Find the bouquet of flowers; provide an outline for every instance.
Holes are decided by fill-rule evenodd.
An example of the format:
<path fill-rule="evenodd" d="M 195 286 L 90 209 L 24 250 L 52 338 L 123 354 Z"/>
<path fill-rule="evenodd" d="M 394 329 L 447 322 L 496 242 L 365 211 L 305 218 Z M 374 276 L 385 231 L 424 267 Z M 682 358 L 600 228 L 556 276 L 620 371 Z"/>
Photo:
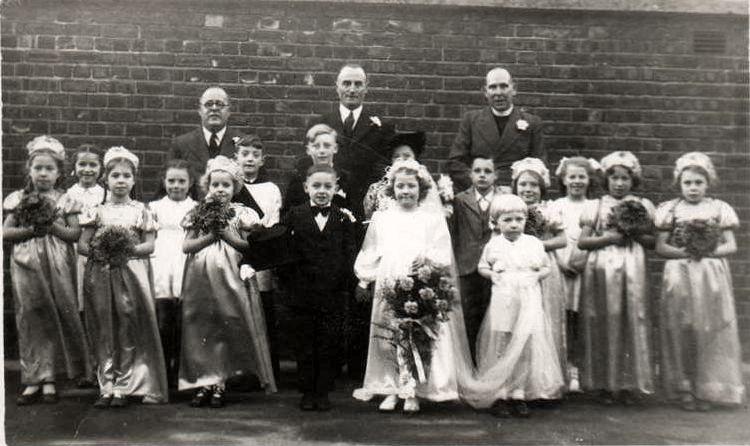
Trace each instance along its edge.
<path fill-rule="evenodd" d="M 450 277 L 450 271 L 448 266 L 424 260 L 423 265 L 411 274 L 388 281 L 384 284 L 382 297 L 386 300 L 389 310 L 393 317 L 389 324 L 375 324 L 391 333 L 391 337 L 380 337 L 392 343 L 396 348 L 396 358 L 403 387 L 416 387 L 416 381 L 422 382 L 426 380 L 425 364 L 430 364 L 433 347 L 439 331 L 439 323 L 447 321 L 457 291 Z"/>
<path fill-rule="evenodd" d="M 452 215 L 453 209 L 453 204 L 452 204 L 454 197 L 453 183 L 449 176 L 441 174 L 438 179 L 437 184 L 438 194 L 445 210 L 448 215 Z"/>
<path fill-rule="evenodd" d="M 231 208 L 230 203 L 217 199 L 209 195 L 202 200 L 191 212 L 190 217 L 191 226 L 202 233 L 209 233 L 216 232 L 226 227 L 229 222 L 235 215 L 235 211 Z"/>
<path fill-rule="evenodd" d="M 699 259 L 708 256 L 715 250 L 719 243 L 721 234 L 720 228 L 712 221 L 700 219 L 691 220 L 679 225 L 676 231 L 675 243 L 679 247 L 684 247 L 686 251 L 692 258 Z"/>
<path fill-rule="evenodd" d="M 140 241 L 132 229 L 120 226 L 106 226 L 96 233 L 92 239 L 90 245 L 90 258 L 99 263 L 104 263 L 110 267 L 119 267 L 125 265 L 132 254 L 135 246 Z"/>
<path fill-rule="evenodd" d="M 653 224 L 644 205 L 639 200 L 623 200 L 618 205 L 614 206 L 608 219 L 607 226 L 616 230 L 625 236 L 625 238 L 632 240 L 639 235 L 652 232 L 653 228 Z"/>
<path fill-rule="evenodd" d="M 30 226 L 36 228 L 48 228 L 59 217 L 59 213 L 54 203 L 49 199 L 36 192 L 33 192 L 24 194 L 15 210 L 15 218 L 19 226 Z"/>
<path fill-rule="evenodd" d="M 524 229 L 524 233 L 530 235 L 540 238 L 542 237 L 546 230 L 546 221 L 544 215 L 538 205 L 528 206 L 526 223 Z"/>

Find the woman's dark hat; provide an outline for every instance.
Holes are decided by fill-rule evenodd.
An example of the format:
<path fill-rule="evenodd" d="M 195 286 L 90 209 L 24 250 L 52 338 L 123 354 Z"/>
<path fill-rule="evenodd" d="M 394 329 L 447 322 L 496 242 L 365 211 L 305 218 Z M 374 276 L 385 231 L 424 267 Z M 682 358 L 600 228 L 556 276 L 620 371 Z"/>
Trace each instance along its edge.
<path fill-rule="evenodd" d="M 426 142 L 426 135 L 424 131 L 417 131 L 415 132 L 405 132 L 397 133 L 391 141 L 390 148 L 392 153 L 394 149 L 400 146 L 405 145 L 409 146 L 414 153 L 416 158 L 419 158 L 424 150 Z"/>

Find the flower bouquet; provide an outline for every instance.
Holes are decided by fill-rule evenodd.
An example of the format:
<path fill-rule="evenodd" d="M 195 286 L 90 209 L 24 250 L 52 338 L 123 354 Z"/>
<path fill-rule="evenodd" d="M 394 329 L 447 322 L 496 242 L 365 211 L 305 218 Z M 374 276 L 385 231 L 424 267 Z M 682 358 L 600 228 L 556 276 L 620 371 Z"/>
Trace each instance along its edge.
<path fill-rule="evenodd" d="M 697 259 L 709 256 L 715 250 L 719 243 L 721 235 L 720 228 L 714 222 L 697 218 L 696 220 L 690 220 L 679 225 L 676 232 L 675 242 L 678 247 L 684 247 L 686 251 L 692 258 Z"/>
<path fill-rule="evenodd" d="M 15 210 L 15 218 L 18 225 L 22 227 L 49 228 L 55 220 L 59 217 L 59 213 L 54 203 L 49 199 L 36 192 L 33 192 L 24 194 Z"/>
<path fill-rule="evenodd" d="M 208 233 L 217 232 L 225 228 L 229 222 L 235 215 L 235 211 L 231 208 L 230 203 L 217 199 L 209 195 L 206 197 L 191 211 L 190 218 L 191 225 L 201 233 Z"/>
<path fill-rule="evenodd" d="M 392 318 L 388 324 L 374 324 L 391 333 L 390 337 L 381 336 L 396 347 L 396 356 L 402 388 L 410 388 L 412 393 L 417 381 L 423 383 L 426 379 L 425 365 L 430 363 L 434 343 L 438 336 L 440 322 L 446 322 L 457 292 L 450 276 L 450 271 L 448 266 L 424 260 L 423 265 L 407 276 L 403 276 L 384 282 L 382 298 L 386 300 Z"/>
<path fill-rule="evenodd" d="M 106 264 L 109 267 L 120 267 L 126 264 L 128 260 L 133 254 L 135 245 L 138 244 L 139 240 L 135 233 L 130 229 L 122 226 L 106 226 L 96 233 L 90 243 L 90 258 L 97 262 Z"/>
<path fill-rule="evenodd" d="M 436 182 L 439 197 L 447 215 L 452 215 L 453 209 L 453 204 L 452 204 L 454 197 L 453 183 L 450 177 L 444 174 L 441 174 L 438 179 L 437 184 Z"/>
<path fill-rule="evenodd" d="M 524 229 L 524 233 L 538 238 L 542 237 L 546 230 L 546 220 L 539 206 L 533 205 L 528 207 L 526 223 Z"/>
<path fill-rule="evenodd" d="M 635 239 L 639 235 L 651 233 L 653 230 L 653 223 L 645 207 L 639 200 L 622 200 L 620 203 L 613 207 L 608 219 L 607 226 L 614 229 L 622 234 L 626 239 L 631 240 Z"/>

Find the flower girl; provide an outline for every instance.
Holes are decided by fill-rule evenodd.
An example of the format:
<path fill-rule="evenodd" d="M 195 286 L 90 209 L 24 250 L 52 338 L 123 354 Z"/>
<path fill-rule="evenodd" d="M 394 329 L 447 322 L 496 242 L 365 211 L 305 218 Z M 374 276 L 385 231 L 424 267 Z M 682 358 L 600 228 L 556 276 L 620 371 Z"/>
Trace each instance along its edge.
<path fill-rule="evenodd" d="M 374 281 L 374 294 L 368 355 L 363 387 L 354 391 L 354 398 L 367 401 L 377 395 L 386 396 L 378 408 L 383 411 L 394 411 L 400 397 L 405 400 L 403 409 L 406 413 L 419 411 L 418 397 L 435 401 L 457 400 L 459 383 L 463 378 L 471 375 L 469 351 L 459 301 L 454 299 L 447 322 L 438 322 L 429 364 L 422 364 L 420 360 L 415 360 L 417 369 L 422 366 L 424 379 L 414 377 L 397 357 L 397 350 L 383 337 L 386 332 L 382 327 L 393 327 L 394 313 L 384 297 L 399 276 L 407 284 L 405 277 L 428 264 L 451 265 L 452 253 L 450 237 L 439 199 L 434 206 L 424 206 L 430 183 L 430 176 L 426 169 L 414 160 L 395 161 L 387 175 L 389 185 L 385 192 L 395 199 L 396 205 L 373 214 L 362 248 L 355 262 L 355 273 L 360 281 L 356 291 L 360 296 L 367 293 L 366 288 Z M 455 272 L 445 279 L 455 285 Z M 415 301 L 409 304 L 419 306 Z"/>
<path fill-rule="evenodd" d="M 727 203 L 707 196 L 707 192 L 718 180 L 715 169 L 709 157 L 699 152 L 690 152 L 677 159 L 674 173 L 675 181 L 680 188 L 682 197 L 662 203 L 657 210 L 655 219 L 658 232 L 656 252 L 668 259 L 664 266 L 661 303 L 661 317 L 663 378 L 669 397 L 679 397 L 684 410 L 707 410 L 714 404 L 740 404 L 745 401 L 745 388 L 742 377 L 742 363 L 730 269 L 726 257 L 737 251 L 733 232 L 739 225 L 737 214 Z"/>

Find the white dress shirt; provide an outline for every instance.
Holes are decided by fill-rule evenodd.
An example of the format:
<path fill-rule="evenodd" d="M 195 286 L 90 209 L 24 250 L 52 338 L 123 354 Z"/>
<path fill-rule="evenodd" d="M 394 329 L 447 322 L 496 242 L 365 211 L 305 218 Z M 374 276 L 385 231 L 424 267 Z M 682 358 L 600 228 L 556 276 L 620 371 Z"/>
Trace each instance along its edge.
<path fill-rule="evenodd" d="M 217 138 L 218 140 L 216 144 L 220 146 L 227 128 L 226 126 L 220 130 L 216 132 Z M 210 142 L 212 134 L 212 132 L 204 127 L 202 127 L 203 132 L 205 141 L 206 141 L 206 144 L 210 146 Z"/>
<path fill-rule="evenodd" d="M 354 121 L 353 127 L 355 127 L 361 114 L 363 109 L 362 105 L 353 110 L 351 110 L 343 105 L 339 103 L 339 110 L 342 124 L 343 124 L 348 116 L 349 116 L 350 112 L 353 113 Z"/>

